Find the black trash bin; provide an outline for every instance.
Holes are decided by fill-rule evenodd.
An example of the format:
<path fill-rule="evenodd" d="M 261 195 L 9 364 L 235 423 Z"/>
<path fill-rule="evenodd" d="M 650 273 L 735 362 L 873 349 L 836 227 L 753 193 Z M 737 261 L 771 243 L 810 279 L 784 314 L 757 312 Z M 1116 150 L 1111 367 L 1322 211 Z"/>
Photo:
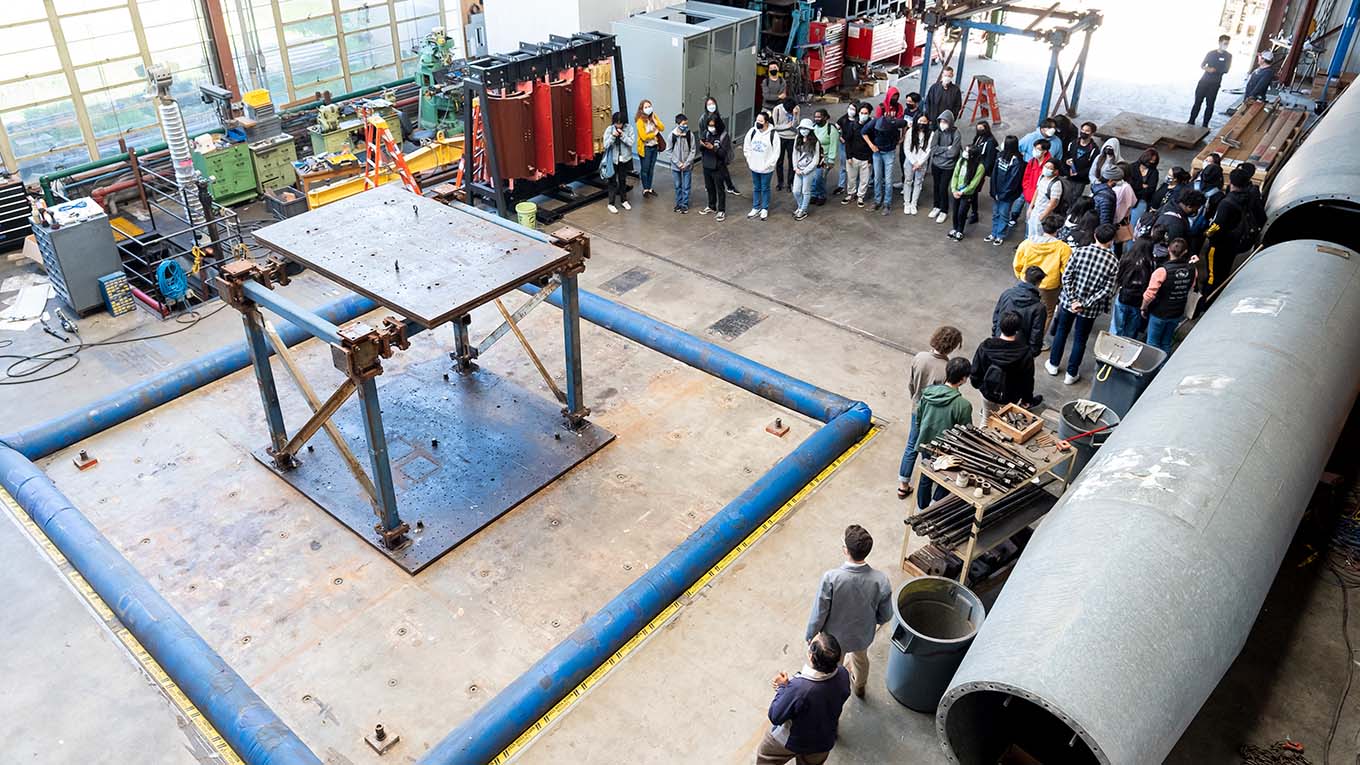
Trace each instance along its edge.
<path fill-rule="evenodd" d="M 985 617 L 985 608 L 976 594 L 958 582 L 941 577 L 928 576 L 912 579 L 900 587 L 895 597 L 892 642 L 886 673 L 887 690 L 903 705 L 920 712 L 934 712 Z"/>
<path fill-rule="evenodd" d="M 1077 452 L 1072 461 L 1056 467 L 1053 472 L 1069 482 L 1075 479 L 1084 466 L 1090 460 L 1094 453 L 1113 433 L 1114 427 L 1120 423 L 1120 416 L 1107 407 L 1101 414 L 1094 419 L 1085 418 L 1077 409 L 1078 400 L 1064 404 L 1061 409 L 1057 435 L 1061 439 L 1067 440 L 1086 432 L 1107 426 L 1112 426 L 1101 432 L 1084 437 L 1072 442 L 1072 447 Z"/>
<path fill-rule="evenodd" d="M 1167 354 L 1160 349 L 1135 340 L 1101 331 L 1098 335 L 1093 350 L 1097 363 L 1096 373 L 1090 395 L 1090 399 L 1104 404 L 1121 418 L 1126 416 L 1166 360 Z"/>

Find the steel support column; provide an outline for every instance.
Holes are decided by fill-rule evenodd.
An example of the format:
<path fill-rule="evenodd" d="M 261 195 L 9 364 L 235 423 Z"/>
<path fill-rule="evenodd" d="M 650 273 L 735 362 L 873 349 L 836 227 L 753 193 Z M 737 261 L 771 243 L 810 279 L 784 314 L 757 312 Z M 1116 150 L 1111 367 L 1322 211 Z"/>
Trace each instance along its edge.
<path fill-rule="evenodd" d="M 964 77 L 964 73 L 968 41 L 970 34 L 970 29 L 964 27 L 961 31 L 961 37 L 959 46 L 958 61 L 955 74 L 955 82 L 961 84 L 965 82 Z M 956 119 L 961 119 L 963 115 L 956 115 Z"/>
<path fill-rule="evenodd" d="M 363 420 L 373 479 L 377 490 L 379 522 L 374 529 L 387 538 L 388 547 L 395 548 L 404 540 L 399 534 L 393 535 L 403 524 L 399 516 L 392 477 L 390 459 L 382 421 L 381 410 L 375 377 L 360 380 L 358 390 L 363 413 Z"/>
<path fill-rule="evenodd" d="M 1073 86 L 1072 95 L 1069 101 L 1069 117 L 1078 115 L 1079 100 L 1081 95 L 1089 50 L 1092 36 L 1094 29 L 1089 27 L 1084 33 L 1083 44 L 1077 64 L 1076 76 Z"/>
<path fill-rule="evenodd" d="M 919 91 L 924 99 L 929 89 L 930 84 L 929 80 L 930 66 L 933 53 L 933 38 L 935 33 L 936 25 L 927 26 L 926 35 L 924 43 L 924 53 L 921 66 Z"/>
<path fill-rule="evenodd" d="M 1045 119 L 1049 118 L 1050 102 L 1052 97 L 1055 78 L 1057 74 L 1059 63 L 1059 55 L 1061 51 L 1061 46 L 1054 44 L 1052 48 L 1051 58 L 1045 81 L 1045 85 L 1036 126 L 1041 126 Z"/>
<path fill-rule="evenodd" d="M 589 413 L 583 406 L 581 345 L 580 340 L 580 301 L 577 275 L 573 274 L 563 275 L 561 289 L 561 299 L 563 314 L 563 329 L 566 365 L 566 405 L 563 412 L 570 427 L 577 428 Z"/>
<path fill-rule="evenodd" d="M 462 316 L 454 319 L 451 323 L 455 338 L 455 350 L 449 355 L 455 363 L 455 371 L 461 374 L 468 374 L 475 370 L 476 366 L 473 360 L 477 354 L 477 350 L 471 345 L 469 329 L 470 316 Z"/>
<path fill-rule="evenodd" d="M 277 454 L 282 453 L 287 443 L 287 436 L 278 394 L 269 360 L 270 350 L 264 329 L 263 319 L 257 306 L 248 305 L 241 309 L 250 357 L 260 392 L 270 434 L 272 453 Z M 280 469 L 291 467 L 291 459 L 288 464 L 279 464 Z"/>

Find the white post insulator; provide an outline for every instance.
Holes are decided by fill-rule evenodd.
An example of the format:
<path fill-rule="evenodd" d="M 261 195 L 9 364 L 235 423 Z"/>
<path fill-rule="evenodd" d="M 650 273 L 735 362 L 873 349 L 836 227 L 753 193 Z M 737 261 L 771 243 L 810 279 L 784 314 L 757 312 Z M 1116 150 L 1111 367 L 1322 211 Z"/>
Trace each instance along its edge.
<path fill-rule="evenodd" d="M 192 226 L 205 222 L 205 216 L 199 197 L 197 182 L 198 172 L 193 165 L 187 129 L 178 102 L 167 96 L 161 96 L 157 98 L 161 129 L 171 157 L 175 179 L 186 205 L 186 212 Z M 210 237 L 207 231 L 200 230 L 195 232 L 195 240 L 205 243 Z"/>

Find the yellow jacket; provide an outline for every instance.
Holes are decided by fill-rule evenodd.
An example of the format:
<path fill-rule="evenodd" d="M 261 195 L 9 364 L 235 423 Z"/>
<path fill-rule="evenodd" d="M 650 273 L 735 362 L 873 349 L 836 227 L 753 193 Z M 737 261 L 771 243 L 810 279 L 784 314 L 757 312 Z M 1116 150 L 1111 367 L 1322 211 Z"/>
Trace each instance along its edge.
<path fill-rule="evenodd" d="M 1072 254 L 1071 248 L 1066 242 L 1047 236 L 1038 241 L 1028 239 L 1020 243 L 1014 256 L 1013 269 L 1017 279 L 1023 280 L 1025 270 L 1030 266 L 1038 266 L 1044 270 L 1046 276 L 1037 287 L 1042 290 L 1052 290 L 1061 288 L 1061 276 Z"/>
<path fill-rule="evenodd" d="M 637 144 L 637 150 L 640 157 L 646 157 L 647 141 L 654 141 L 664 133 L 665 126 L 659 118 L 653 115 L 650 120 L 644 117 L 636 120 Z M 650 129 L 650 125 L 655 123 L 655 129 Z"/>

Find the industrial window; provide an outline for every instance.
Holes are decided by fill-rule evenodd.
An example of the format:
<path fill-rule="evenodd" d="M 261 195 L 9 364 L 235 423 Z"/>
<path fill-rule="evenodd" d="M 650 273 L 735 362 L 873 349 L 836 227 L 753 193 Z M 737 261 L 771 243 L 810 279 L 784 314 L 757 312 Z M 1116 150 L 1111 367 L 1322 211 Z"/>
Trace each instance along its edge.
<path fill-rule="evenodd" d="M 204 27 L 195 3 L 170 0 L 5 0 L 5 13 L 0 28 L 0 114 L 0 155 L 7 169 L 17 169 L 30 182 L 38 175 L 122 151 L 121 144 L 141 147 L 161 141 L 154 107 L 146 97 L 145 66 L 153 62 L 169 63 L 175 74 L 174 94 L 180 99 L 190 130 L 201 130 L 211 125 L 212 111 L 198 100 L 197 85 L 211 80 Z"/>

